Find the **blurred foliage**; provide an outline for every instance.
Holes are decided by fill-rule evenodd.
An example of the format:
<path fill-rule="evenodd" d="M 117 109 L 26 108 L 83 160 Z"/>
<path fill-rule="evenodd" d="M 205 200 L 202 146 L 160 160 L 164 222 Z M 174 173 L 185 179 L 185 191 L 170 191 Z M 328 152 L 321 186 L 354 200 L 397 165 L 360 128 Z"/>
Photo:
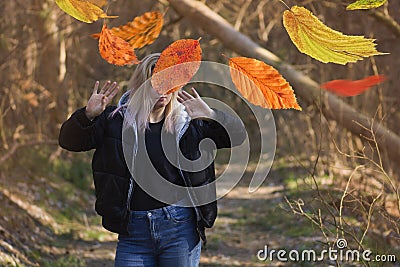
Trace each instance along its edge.
<path fill-rule="evenodd" d="M 68 160 L 57 158 L 52 163 L 52 170 L 57 176 L 62 177 L 67 181 L 71 182 L 74 185 L 82 190 L 87 191 L 93 192 L 93 183 L 91 167 L 90 160 L 92 156 L 91 153 L 84 153 L 72 158 Z"/>
<path fill-rule="evenodd" d="M 61 258 L 54 261 L 46 261 L 42 263 L 43 265 L 41 266 L 46 267 L 86 267 L 85 261 L 75 256 L 70 255 L 68 256 L 61 257 Z"/>

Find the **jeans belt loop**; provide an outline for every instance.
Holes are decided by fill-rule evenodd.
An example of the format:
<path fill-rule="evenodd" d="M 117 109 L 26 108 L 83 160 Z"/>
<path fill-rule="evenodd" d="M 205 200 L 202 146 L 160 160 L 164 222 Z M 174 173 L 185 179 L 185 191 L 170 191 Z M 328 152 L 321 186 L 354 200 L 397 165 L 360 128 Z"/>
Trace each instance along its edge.
<path fill-rule="evenodd" d="M 169 210 L 168 212 L 167 207 L 162 207 L 163 210 L 168 220 L 171 218 L 170 215 Z"/>

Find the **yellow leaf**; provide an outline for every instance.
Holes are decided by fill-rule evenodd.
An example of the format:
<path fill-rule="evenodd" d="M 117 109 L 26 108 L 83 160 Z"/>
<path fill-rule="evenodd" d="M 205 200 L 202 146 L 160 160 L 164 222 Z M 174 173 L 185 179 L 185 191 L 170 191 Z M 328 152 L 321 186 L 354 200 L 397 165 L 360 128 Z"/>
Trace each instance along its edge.
<path fill-rule="evenodd" d="M 298 104 L 292 88 L 289 83 L 285 80 L 277 70 L 261 61 L 255 59 L 243 57 L 230 58 L 229 61 L 230 71 L 233 82 L 242 95 L 250 102 L 263 108 L 278 109 L 287 109 L 291 108 L 299 110 L 302 110 Z"/>
<path fill-rule="evenodd" d="M 374 39 L 367 39 L 362 36 L 349 36 L 330 28 L 325 25 L 306 8 L 297 6 L 293 6 L 290 11 L 286 10 L 283 16 L 283 23 L 292 41 L 300 51 L 322 62 L 326 63 L 331 62 L 345 65 L 350 62 L 355 62 L 369 56 L 386 54 L 377 51 L 375 47 Z"/>
<path fill-rule="evenodd" d="M 91 23 L 101 18 L 115 18 L 119 16 L 108 16 L 101 8 L 90 2 L 85 0 L 56 0 L 56 4 L 65 12 L 76 19 L 87 23 Z"/>
<path fill-rule="evenodd" d="M 86 0 L 89 2 L 99 7 L 102 7 L 106 5 L 107 4 L 107 0 Z"/>
<path fill-rule="evenodd" d="M 366 9 L 376 8 L 381 6 L 388 0 L 359 0 L 351 4 L 346 7 L 347 10 Z"/>
<path fill-rule="evenodd" d="M 122 26 L 110 28 L 114 35 L 119 37 L 130 43 L 132 47 L 138 49 L 143 47 L 154 42 L 158 37 L 161 31 L 164 21 L 163 14 L 157 11 L 152 12 L 147 12 L 140 16 L 134 18 L 134 20 Z M 93 34 L 92 37 L 94 38 L 98 38 L 100 34 Z"/>

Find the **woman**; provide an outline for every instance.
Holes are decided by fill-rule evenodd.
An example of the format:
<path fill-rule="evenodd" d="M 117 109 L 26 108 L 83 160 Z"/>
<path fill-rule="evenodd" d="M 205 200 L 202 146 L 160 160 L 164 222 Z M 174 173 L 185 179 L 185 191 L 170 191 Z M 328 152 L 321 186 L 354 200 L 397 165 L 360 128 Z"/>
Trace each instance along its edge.
<path fill-rule="evenodd" d="M 117 83 L 107 82 L 98 93 L 99 81 L 95 84 L 93 92 L 86 106 L 77 110 L 61 127 L 59 139 L 60 146 L 71 151 L 85 151 L 96 148 L 93 158 L 92 166 L 96 195 L 95 209 L 102 218 L 102 224 L 108 230 L 119 234 L 115 262 L 115 266 L 148 266 L 177 267 L 198 266 L 201 252 L 201 239 L 206 243 L 205 227 L 212 227 L 217 215 L 217 207 L 216 198 L 208 204 L 198 203 L 199 195 L 194 192 L 195 187 L 210 184 L 210 195 L 215 197 L 215 171 L 213 162 L 199 170 L 185 170 L 169 160 L 165 154 L 161 142 L 161 137 L 164 133 L 169 143 L 175 143 L 186 160 L 194 161 L 200 158 L 202 153 L 213 153 L 213 151 L 200 151 L 199 142 L 206 138 L 212 139 L 217 148 L 230 147 L 241 144 L 245 137 L 245 130 L 240 120 L 220 111 L 211 109 L 192 88 L 193 96 L 183 91 L 161 96 L 146 82 L 152 75 L 152 70 L 161 54 L 152 54 L 145 57 L 137 67 L 131 78 L 128 91 L 121 98 L 117 107 L 108 105 L 119 90 Z M 179 205 L 182 196 L 176 196 L 176 202 L 170 204 L 154 197 L 141 185 L 157 174 L 173 184 L 186 187 L 187 197 L 192 205 Z M 134 138 L 129 140 L 133 147 L 127 148 L 123 146 L 124 116 L 132 126 Z M 148 155 L 149 161 L 139 161 L 139 154 Z M 125 160 L 130 151 L 140 151 L 131 154 L 133 159 Z M 150 168 L 157 171 L 149 172 Z M 135 167 L 130 169 L 135 161 Z"/>

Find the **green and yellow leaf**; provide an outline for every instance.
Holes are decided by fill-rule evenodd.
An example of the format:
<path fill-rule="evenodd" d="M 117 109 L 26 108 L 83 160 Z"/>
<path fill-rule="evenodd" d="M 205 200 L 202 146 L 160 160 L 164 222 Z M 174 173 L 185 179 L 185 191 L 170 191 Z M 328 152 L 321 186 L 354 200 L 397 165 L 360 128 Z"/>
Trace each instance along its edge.
<path fill-rule="evenodd" d="M 357 1 L 351 4 L 346 7 L 347 11 L 348 10 L 367 9 L 376 8 L 381 6 L 388 0 L 357 0 Z"/>
<path fill-rule="evenodd" d="M 292 41 L 299 50 L 299 51 L 312 57 L 324 63 L 330 62 L 344 65 L 350 62 L 355 62 L 371 56 L 386 54 L 376 50 L 375 39 L 369 39 L 362 36 L 349 36 L 328 27 L 324 24 L 306 8 L 297 6 L 293 6 L 290 10 L 285 10 L 283 17 L 283 23 Z"/>
<path fill-rule="evenodd" d="M 119 16 L 108 16 L 101 8 L 90 2 L 85 0 L 56 0 L 56 4 L 65 12 L 76 19 L 87 23 L 91 23 L 98 20 L 100 18 L 115 18 Z"/>

